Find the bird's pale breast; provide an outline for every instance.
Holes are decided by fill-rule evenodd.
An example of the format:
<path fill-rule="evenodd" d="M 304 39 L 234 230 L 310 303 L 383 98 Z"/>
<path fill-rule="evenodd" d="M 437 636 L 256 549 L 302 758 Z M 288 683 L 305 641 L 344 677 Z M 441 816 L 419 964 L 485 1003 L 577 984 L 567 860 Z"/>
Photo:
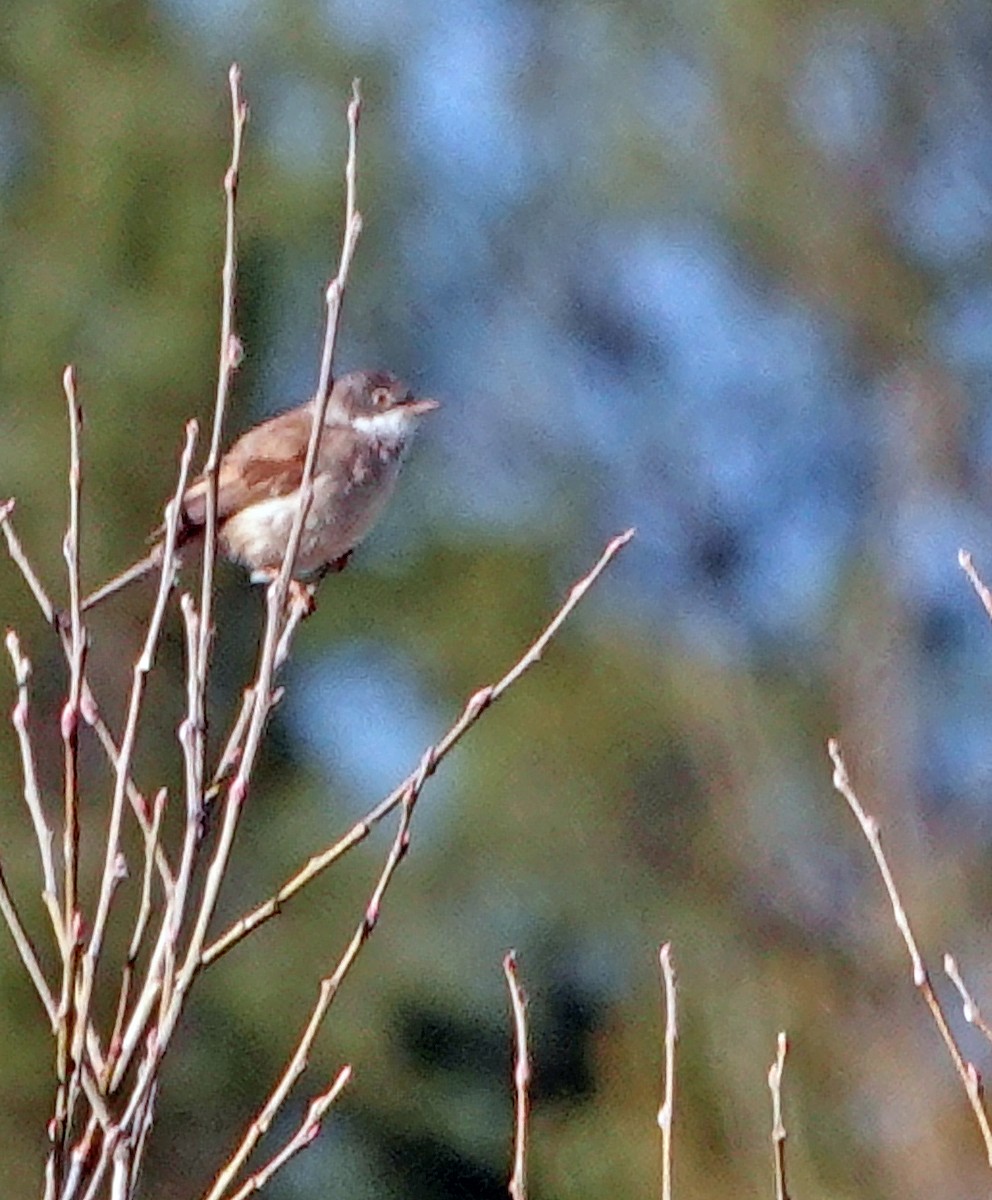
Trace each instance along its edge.
<path fill-rule="evenodd" d="M 302 536 L 294 575 L 304 578 L 316 574 L 354 548 L 366 535 L 378 519 L 393 491 L 400 465 L 397 457 L 384 458 L 377 455 L 345 481 L 333 473 L 318 473 L 314 480 L 314 495 Z M 267 498 L 234 513 L 224 523 L 219 535 L 223 551 L 253 571 L 279 568 L 299 505 L 299 491 L 287 495 Z"/>

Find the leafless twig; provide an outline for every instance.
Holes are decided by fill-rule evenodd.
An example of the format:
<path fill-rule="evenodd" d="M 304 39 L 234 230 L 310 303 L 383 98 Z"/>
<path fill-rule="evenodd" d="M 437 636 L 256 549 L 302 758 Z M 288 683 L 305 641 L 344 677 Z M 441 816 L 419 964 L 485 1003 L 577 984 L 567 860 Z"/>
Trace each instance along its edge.
<path fill-rule="evenodd" d="M 964 1019 L 979 1029 L 989 1042 L 992 1043 L 992 1026 L 983 1016 L 977 1003 L 973 998 L 960 973 L 955 960 L 949 953 L 944 955 L 944 971 L 954 984 L 957 989 L 962 1000 L 962 1008 Z"/>
<path fill-rule="evenodd" d="M 4 875 L 2 864 L 0 864 L 0 914 L 6 923 L 26 971 L 34 986 L 53 1028 L 57 1025 L 57 1004 L 38 961 L 37 955 L 21 919 Z"/>
<path fill-rule="evenodd" d="M 121 1082 L 157 1005 L 166 1007 L 172 1003 L 178 947 L 202 829 L 206 743 L 206 696 L 212 628 L 213 582 L 217 537 L 217 477 L 226 411 L 233 376 L 241 357 L 241 347 L 233 326 L 237 262 L 236 205 L 243 140 L 249 111 L 241 90 L 241 70 L 233 63 L 228 73 L 232 128 L 231 158 L 224 179 L 225 205 L 225 246 L 222 275 L 219 364 L 211 438 L 203 473 L 206 484 L 205 530 L 199 614 L 189 596 L 183 596 L 181 605 L 187 633 L 187 712 L 179 732 L 185 770 L 186 814 L 182 847 L 174 885 L 167 889 L 165 910 L 143 988 L 122 1036 L 110 1086 L 115 1089 Z M 156 1039 L 163 1054 L 169 1038 L 159 1029 Z"/>
<path fill-rule="evenodd" d="M 152 1085 L 161 1059 L 175 1029 L 196 974 L 202 968 L 201 953 L 211 918 L 217 903 L 266 722 L 276 694 L 272 686 L 281 636 L 287 624 L 297 624 L 300 614 L 294 606 L 285 614 L 288 578 L 281 576 L 268 590 L 266 624 L 256 677 L 247 707 L 250 714 L 242 748 L 230 748 L 231 757 L 238 762 L 234 776 L 227 789 L 216 842 L 181 963 L 167 964 L 165 955 L 175 947 L 175 940 L 161 936 L 148 979 L 123 1036 L 121 1054 L 115 1070 L 114 1084 L 120 1082 L 147 1024 L 155 1012 L 155 1036 L 146 1046 L 146 1054 L 125 1113 L 123 1124 L 131 1123 L 139 1111 L 143 1092 Z M 333 348 L 340 311 L 340 303 L 361 221 L 354 209 L 354 186 L 359 106 L 357 88 L 349 108 L 348 208 L 341 262 L 336 278 L 328 293 L 338 295 L 337 305 L 329 304 L 325 347 Z M 183 858 L 175 887 L 175 908 L 162 928 L 178 926 L 192 862 L 190 847 L 195 841 L 191 833 L 192 809 L 190 805 Z M 315 455 L 309 455 L 301 484 L 301 495 L 310 495 Z M 319 435 L 327 400 L 324 394 L 314 432 Z M 302 515 L 298 515 L 296 544 L 302 529 Z M 232 82 L 232 99 L 239 94 Z M 186 608 L 188 622 L 192 612 Z"/>
<path fill-rule="evenodd" d="M 527 1200 L 527 1146 L 529 1111 L 529 1090 L 531 1074 L 528 1046 L 527 1010 L 527 999 L 518 979 L 516 954 L 511 950 L 503 959 L 503 969 L 509 993 L 514 1022 L 515 1059 L 514 1063 L 515 1119 L 513 1166 L 509 1186 L 510 1200 Z"/>
<path fill-rule="evenodd" d="M 54 833 L 44 812 L 38 783 L 34 752 L 29 733 L 30 708 L 28 686 L 32 670 L 30 660 L 22 653 L 18 636 L 14 630 L 9 630 L 6 636 L 6 646 L 13 666 L 18 696 L 12 715 L 12 721 L 20 750 L 25 803 L 31 818 L 39 850 L 43 882 L 42 897 L 49 915 L 56 941 L 64 958 L 66 952 L 62 910 L 59 906 L 59 896 L 53 851 Z"/>
<path fill-rule="evenodd" d="M 306 1067 L 313 1045 L 343 981 L 378 924 L 383 898 L 397 869 L 409 850 L 410 825 L 419 789 L 411 786 L 403 801 L 400 819 L 391 848 L 365 911 L 347 947 L 332 972 L 321 979 L 316 1000 L 301 1036 L 282 1075 L 257 1116 L 250 1125 L 240 1145 L 215 1180 L 204 1200 L 221 1200 L 244 1165 Z M 426 773 L 426 759 L 420 773 Z"/>
<path fill-rule="evenodd" d="M 309 1146 L 319 1134 L 323 1116 L 334 1103 L 351 1078 L 351 1066 L 345 1066 L 338 1074 L 328 1089 L 317 1096 L 312 1100 L 298 1129 L 285 1145 L 266 1165 L 256 1172 L 231 1196 L 231 1200 L 245 1200 L 249 1196 L 261 1190 L 277 1171 L 299 1152 Z"/>
<path fill-rule="evenodd" d="M 79 962 L 80 940 L 75 934 L 79 924 L 78 894 L 79 820 L 79 729 L 86 648 L 80 608 L 80 502 L 82 474 L 80 452 L 81 412 L 76 393 L 74 369 L 70 365 L 63 373 L 63 388 L 67 403 L 69 434 L 69 518 L 63 548 L 67 569 L 70 601 L 69 695 L 62 711 L 61 732 L 64 748 L 63 887 L 62 991 L 59 1008 L 60 1022 L 57 1038 L 56 1071 L 59 1087 L 56 1105 L 53 1141 L 61 1142 L 68 1133 L 73 1103 L 73 1081 L 68 1079 L 69 1057 L 75 1036 L 74 1023 L 78 1015 L 74 1002 Z M 73 1073 L 78 1083 L 78 1070 Z"/>
<path fill-rule="evenodd" d="M 662 1144 L 662 1200 L 672 1200 L 672 1141 L 674 1110 L 675 1076 L 675 1052 L 678 1035 L 677 1024 L 677 990 L 670 943 L 664 943 L 660 948 L 659 957 L 665 1004 L 665 1033 L 664 1097 L 657 1115 L 657 1122 L 661 1132 Z"/>
<path fill-rule="evenodd" d="M 786 1130 L 783 1122 L 781 1088 L 788 1045 L 785 1031 L 778 1034 L 776 1059 L 768 1071 L 768 1083 L 772 1100 L 773 1116 L 771 1138 L 772 1142 L 776 1200 L 790 1200 L 786 1185 L 785 1152 Z"/>
<path fill-rule="evenodd" d="M 979 576 L 970 553 L 962 549 L 958 552 L 958 563 L 970 581 L 987 614 L 992 619 L 992 593 Z"/>
<path fill-rule="evenodd" d="M 198 630 L 199 636 L 190 670 L 193 685 L 188 718 L 192 738 L 187 773 L 187 807 L 196 809 L 196 822 L 201 816 L 205 752 L 205 710 L 211 637 L 215 563 L 217 543 L 217 478 L 228 399 L 234 373 L 241 359 L 242 348 L 234 327 L 235 292 L 237 267 L 236 206 L 243 138 L 248 118 L 248 107 L 241 91 L 241 70 L 233 63 L 228 73 L 232 116 L 232 149 L 230 163 L 224 178 L 225 202 L 225 250 L 223 263 L 219 362 L 212 433 L 203 475 L 206 484 L 204 541 Z"/>
<path fill-rule="evenodd" d="M 120 841 L 126 790 L 148 676 L 151 671 L 171 586 L 172 567 L 178 535 L 182 496 L 186 488 L 197 434 L 196 421 L 190 421 L 187 425 L 176 491 L 166 510 L 165 546 L 158 594 L 146 633 L 145 642 L 133 669 L 132 684 L 108 825 L 103 871 L 92 928 L 82 957 L 79 987 L 75 1000 L 75 1036 L 72 1050 L 74 1079 L 78 1079 L 83 1065 L 82 1040 L 87 1026 L 96 973 L 109 918 L 111 902 L 121 877 L 120 860 Z M 73 1115 L 70 1103 L 69 1118 Z"/>
<path fill-rule="evenodd" d="M 980 1082 L 976 1068 L 965 1060 L 954 1038 L 919 951 L 908 918 L 882 847 L 878 822 L 865 812 L 851 784 L 838 742 L 832 738 L 828 743 L 828 751 L 834 767 L 833 786 L 844 798 L 853 812 L 872 851 L 889 897 L 896 925 L 903 938 L 910 958 L 914 984 L 921 992 L 965 1089 L 984 1143 L 988 1161 L 992 1166 L 992 1129 L 982 1101 Z"/>
<path fill-rule="evenodd" d="M 11 559 L 20 571 L 46 621 L 56 625 L 67 663 L 71 664 L 72 648 L 71 633 L 58 618 L 57 611 L 26 555 L 14 528 L 12 518 L 15 505 L 13 499 L 0 504 L 0 527 L 3 531 Z M 120 755 L 118 744 L 100 713 L 100 707 L 84 673 L 79 707 L 82 717 L 94 730 L 115 775 L 117 774 Z M 129 776 L 126 781 L 127 799 L 143 834 L 147 838 L 150 828 L 150 805 Z M 156 852 L 156 868 L 167 890 L 172 884 L 171 870 L 160 847 Z"/>
<path fill-rule="evenodd" d="M 71 367 L 63 380 L 69 415 L 69 517 L 63 547 L 68 575 L 68 613 L 60 614 L 25 554 L 12 524 L 13 500 L 0 505 L 0 523 L 9 549 L 41 611 L 57 633 L 68 668 L 67 697 L 62 711 L 63 805 L 46 805 L 38 784 L 28 718 L 30 665 L 12 631 L 7 640 L 18 690 L 13 719 L 20 749 L 25 799 L 39 849 L 43 893 L 62 966 L 61 981 L 48 981 L 0 868 L 0 910 L 57 1038 L 57 1088 L 44 1200 L 132 1200 L 158 1097 L 162 1064 L 198 973 L 275 912 L 276 908 L 363 839 L 389 814 L 399 809 L 397 831 L 364 911 L 343 953 L 321 978 L 312 1010 L 272 1090 L 209 1191 L 211 1200 L 241 1200 L 261 1188 L 280 1166 L 314 1139 L 323 1118 L 351 1075 L 347 1067 L 310 1102 L 300 1126 L 265 1165 L 248 1175 L 253 1155 L 306 1069 L 316 1040 L 340 988 L 377 926 L 384 897 L 408 851 L 413 813 L 429 777 L 479 717 L 534 665 L 595 581 L 634 534 L 631 529 L 610 541 L 591 570 L 577 582 L 548 626 L 502 678 L 474 693 L 444 737 L 427 748 L 414 772 L 335 845 L 308 861 L 274 897 L 208 945 L 207 940 L 269 716 L 282 693 L 275 680 L 307 609 L 307 595 L 293 583 L 295 561 L 313 495 L 313 474 L 333 379 L 332 370 L 343 299 L 362 226 L 357 204 L 357 142 L 361 102 L 357 80 L 349 106 L 345 226 L 337 273 L 325 292 L 327 314 L 311 431 L 293 528 L 279 574 L 266 593 L 266 618 L 256 671 L 212 776 L 208 773 L 206 710 L 213 627 L 213 576 L 217 531 L 217 481 L 225 415 L 240 349 L 234 327 L 236 254 L 235 207 L 246 113 L 237 66 L 229 75 L 233 119 L 232 152 L 225 179 L 226 233 L 222 285 L 220 354 L 212 433 L 206 461 L 206 548 L 198 604 L 187 594 L 180 601 L 186 639 L 187 691 L 179 742 L 185 769 L 185 824 L 173 821 L 164 788 L 144 796 L 131 777 L 147 690 L 166 613 L 181 530 L 181 503 L 191 472 L 197 426 L 188 423 L 175 492 L 167 510 L 157 596 L 133 672 L 119 741 L 104 722 L 86 674 L 87 631 L 83 623 L 80 578 L 81 416 Z M 78 883 L 81 802 L 79 769 L 81 725 L 94 728 L 113 769 L 113 786 L 93 910 Z M 517 1021 L 517 1142 L 511 1196 L 525 1200 L 525 1132 L 528 1068 L 522 997 L 509 959 L 505 965 Z M 134 910 L 123 962 L 110 964 L 111 929 L 124 922 L 117 891 L 128 877 L 124 860 L 128 804 L 143 836 L 143 870 L 129 884 Z M 113 967 L 119 972 L 119 990 L 105 1031 L 95 997 L 96 981 Z M 220 812 L 209 859 L 205 855 L 204 812 L 216 795 Z M 182 836 L 175 858 L 166 852 L 174 833 Z M 62 838 L 61 873 L 52 848 Z"/>
<path fill-rule="evenodd" d="M 541 660 L 548 646 L 575 608 L 617 555 L 634 538 L 635 530 L 629 529 L 611 539 L 592 568 L 573 585 L 564 603 L 536 640 L 508 671 L 496 683 L 479 689 L 470 697 L 459 716 L 446 734 L 427 751 L 431 774 L 487 709 L 498 700 L 532 667 Z M 202 955 L 204 966 L 214 961 L 263 923 L 278 914 L 283 904 L 350 850 L 365 840 L 376 825 L 399 805 L 416 777 L 416 771 L 407 778 L 336 843 L 309 859 L 274 895 L 237 921 L 205 948 Z"/>

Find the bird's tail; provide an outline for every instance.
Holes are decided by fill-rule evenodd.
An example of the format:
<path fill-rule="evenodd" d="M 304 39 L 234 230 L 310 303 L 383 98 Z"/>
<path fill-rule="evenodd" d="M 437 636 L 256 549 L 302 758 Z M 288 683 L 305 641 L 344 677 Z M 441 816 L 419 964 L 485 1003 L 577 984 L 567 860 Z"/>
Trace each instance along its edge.
<path fill-rule="evenodd" d="M 163 557 L 164 547 L 160 541 L 146 556 L 87 596 L 81 603 L 81 611 L 87 611 L 106 598 L 116 593 L 133 582 L 143 577 L 160 565 Z"/>

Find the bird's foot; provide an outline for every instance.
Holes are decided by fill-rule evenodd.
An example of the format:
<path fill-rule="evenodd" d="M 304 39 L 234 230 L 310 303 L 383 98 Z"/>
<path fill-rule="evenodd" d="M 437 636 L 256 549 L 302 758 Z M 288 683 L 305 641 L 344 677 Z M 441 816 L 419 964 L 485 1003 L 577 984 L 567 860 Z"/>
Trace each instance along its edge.
<path fill-rule="evenodd" d="M 302 618 L 309 617 L 316 609 L 316 584 L 307 584 L 295 579 L 290 579 L 288 599 L 291 608 L 300 608 Z"/>
<path fill-rule="evenodd" d="M 350 561 L 354 552 L 353 549 L 347 551 L 329 564 L 321 574 L 336 573 L 343 571 Z"/>
<path fill-rule="evenodd" d="M 316 593 L 318 585 L 326 575 L 339 573 L 345 569 L 353 555 L 353 550 L 348 550 L 313 574 L 309 582 L 304 582 L 294 578 L 289 581 L 288 600 L 290 607 L 300 609 L 302 617 L 309 617 L 316 609 Z M 278 568 L 257 568 L 251 572 L 250 579 L 252 583 L 271 586 L 278 576 Z"/>
<path fill-rule="evenodd" d="M 312 614 L 316 607 L 314 596 L 316 584 L 306 584 L 295 578 L 291 578 L 288 585 L 287 600 L 290 609 L 299 609 L 303 618 Z M 264 584 L 267 588 L 271 588 L 277 580 L 279 572 L 277 568 L 262 568 L 254 570 L 250 577 L 252 584 Z"/>

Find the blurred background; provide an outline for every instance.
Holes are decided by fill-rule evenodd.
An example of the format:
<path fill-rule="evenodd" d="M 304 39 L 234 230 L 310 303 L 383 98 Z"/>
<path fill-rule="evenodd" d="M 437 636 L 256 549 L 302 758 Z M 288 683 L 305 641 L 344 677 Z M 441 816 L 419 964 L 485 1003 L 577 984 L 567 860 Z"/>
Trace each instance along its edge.
<path fill-rule="evenodd" d="M 780 1028 L 792 1039 L 784 1092 L 795 1196 L 963 1200 L 988 1190 L 987 1165 L 960 1087 L 911 979 L 869 852 L 831 782 L 823 743 L 838 733 L 863 802 L 880 820 L 917 934 L 933 968 L 952 949 L 979 998 L 992 996 L 991 630 L 955 559 L 961 545 L 992 575 L 992 9 L 981 0 L 705 4 L 696 0 L 5 0 L 0 21 L 0 495 L 18 498 L 17 527 L 48 585 L 62 596 L 66 434 L 60 371 L 75 362 L 85 411 L 84 581 L 91 587 L 138 555 L 172 485 L 184 419 L 210 416 L 216 370 L 229 62 L 241 62 L 252 113 L 242 171 L 238 324 L 245 346 L 228 433 L 307 396 L 316 381 L 325 287 L 338 253 L 349 81 L 364 80 L 360 197 L 366 221 L 346 306 L 338 367 L 388 366 L 445 404 L 417 446 L 390 515 L 303 629 L 240 838 L 224 912 L 236 915 L 348 827 L 411 768 L 473 690 L 505 671 L 612 533 L 633 523 L 640 532 L 536 671 L 487 716 L 429 786 L 379 929 L 343 992 L 282 1136 L 343 1061 L 356 1076 L 320 1140 L 268 1189 L 276 1199 L 505 1196 L 511 1134 L 510 1024 L 499 960 L 514 945 L 531 1002 L 533 1058 L 532 1196 L 563 1199 L 656 1194 L 662 1036 L 656 948 L 671 939 L 681 985 L 676 1183 L 683 1198 L 771 1193 L 767 1072 Z M 392 832 L 385 828 L 203 979 L 165 1083 L 144 1189 L 155 1200 L 197 1195 L 280 1070 L 325 972 L 359 918 Z M 45 1024 L 5 932 L 0 939 L 0 1134 L 8 1195 L 38 1194 L 52 1086 Z M 62 660 L 11 563 L 0 563 L 0 615 L 35 661 L 34 701 L 44 780 L 57 804 Z M 182 632 L 173 612 L 139 748 L 138 780 L 182 792 L 174 732 L 182 711 Z M 251 670 L 263 605 L 238 571 L 225 567 L 214 699 L 215 741 Z M 116 723 L 151 597 L 139 587 L 94 616 L 90 678 Z M 0 736 L 0 856 L 39 940 L 43 920 L 13 738 Z M 91 746 L 86 768 L 94 829 L 107 806 L 107 776 Z M 987 1069 L 990 1050 L 954 1015 L 967 1054 Z"/>

